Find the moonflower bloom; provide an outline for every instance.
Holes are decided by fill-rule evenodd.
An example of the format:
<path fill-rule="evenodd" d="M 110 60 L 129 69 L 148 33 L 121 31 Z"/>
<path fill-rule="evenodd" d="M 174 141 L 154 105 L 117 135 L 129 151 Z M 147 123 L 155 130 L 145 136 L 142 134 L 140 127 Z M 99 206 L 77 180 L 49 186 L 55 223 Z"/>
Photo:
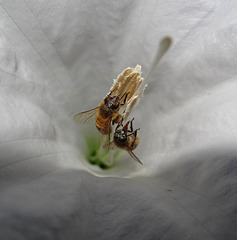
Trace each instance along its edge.
<path fill-rule="evenodd" d="M 0 239 L 182 239 L 236 239 L 237 213 L 237 77 L 237 4 L 235 0 L 199 1 L 63 1 L 59 0 L 45 1 L 2 1 L 0 3 L 0 112 Z M 141 103 L 133 112 L 141 141 L 136 153 L 145 165 L 138 164 L 122 153 L 114 167 L 104 170 L 89 164 L 85 158 L 86 145 L 83 127 L 76 125 L 72 119 L 76 113 L 96 106 L 112 85 L 113 80 L 123 69 L 141 64 L 144 76 L 152 64 L 160 39 L 167 35 L 172 37 L 173 45 L 151 75 Z"/>

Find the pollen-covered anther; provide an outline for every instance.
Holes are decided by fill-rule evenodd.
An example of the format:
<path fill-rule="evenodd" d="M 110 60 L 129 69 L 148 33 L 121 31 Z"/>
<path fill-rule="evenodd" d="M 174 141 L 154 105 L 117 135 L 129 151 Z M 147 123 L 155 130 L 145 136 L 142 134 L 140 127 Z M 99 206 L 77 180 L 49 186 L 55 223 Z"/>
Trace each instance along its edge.
<path fill-rule="evenodd" d="M 140 101 L 143 96 L 144 91 L 147 85 L 147 83 L 143 88 L 136 92 L 131 99 L 127 102 L 126 107 L 123 114 L 123 118 L 125 121 L 131 112 Z"/>
<path fill-rule="evenodd" d="M 127 97 L 126 102 L 122 109 L 125 114 L 125 118 L 127 118 L 130 113 L 140 100 L 143 94 L 146 85 L 142 84 L 143 83 L 143 79 L 141 76 L 141 66 L 137 64 L 135 68 L 127 68 L 118 76 L 110 90 L 112 96 L 119 95 L 119 96 L 123 96 L 124 94 L 128 94 Z M 123 100 L 122 98 L 121 101 Z"/>

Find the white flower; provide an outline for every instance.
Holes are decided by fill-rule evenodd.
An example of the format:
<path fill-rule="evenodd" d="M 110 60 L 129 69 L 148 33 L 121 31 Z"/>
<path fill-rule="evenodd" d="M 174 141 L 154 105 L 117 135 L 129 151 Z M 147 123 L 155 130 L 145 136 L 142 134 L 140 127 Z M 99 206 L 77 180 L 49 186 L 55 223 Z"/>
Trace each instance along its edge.
<path fill-rule="evenodd" d="M 237 113 L 236 48 L 237 20 L 236 15 L 237 5 L 235 1 L 125 1 L 13 1 L 0 1 L 0 109 L 1 113 L 0 146 L 0 239 L 189 239 L 232 239 L 236 238 L 237 161 Z M 141 140 L 136 152 L 144 165 L 137 164 L 125 153 L 115 167 L 107 171 L 89 165 L 84 158 L 85 142 L 80 127 L 72 121 L 74 113 L 96 107 L 108 91 L 117 75 L 125 68 L 140 64 L 145 75 L 152 63 L 160 39 L 167 35 L 172 36 L 174 44 L 159 64 L 151 76 L 142 101 L 133 113 Z"/>

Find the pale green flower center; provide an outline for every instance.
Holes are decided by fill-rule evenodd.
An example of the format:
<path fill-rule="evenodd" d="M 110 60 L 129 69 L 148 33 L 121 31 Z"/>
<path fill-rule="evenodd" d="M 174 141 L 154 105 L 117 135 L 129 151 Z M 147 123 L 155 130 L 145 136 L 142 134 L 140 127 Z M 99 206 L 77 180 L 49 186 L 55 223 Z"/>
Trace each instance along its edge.
<path fill-rule="evenodd" d="M 102 147 L 100 138 L 98 134 L 87 134 L 89 135 L 85 135 L 86 143 L 86 148 L 85 157 L 86 159 L 90 164 L 99 166 L 100 168 L 105 170 L 113 168 L 115 166 L 118 159 L 119 153 L 121 153 L 121 150 L 112 151 L 108 151 L 106 150 Z"/>

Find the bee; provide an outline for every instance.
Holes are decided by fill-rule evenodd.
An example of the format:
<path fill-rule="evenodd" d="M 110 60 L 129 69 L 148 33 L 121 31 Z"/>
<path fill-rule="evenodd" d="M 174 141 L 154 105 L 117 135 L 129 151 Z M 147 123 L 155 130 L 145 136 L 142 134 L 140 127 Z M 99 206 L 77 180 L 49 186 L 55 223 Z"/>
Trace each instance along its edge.
<path fill-rule="evenodd" d="M 133 122 L 134 118 L 130 121 L 128 121 L 123 127 L 123 117 L 120 122 L 118 124 L 115 130 L 114 135 L 113 142 L 110 143 L 111 147 L 111 148 L 116 149 L 116 147 L 124 150 L 127 151 L 132 158 L 141 164 L 143 164 L 139 159 L 133 152 L 133 151 L 138 145 L 140 141 L 140 139 L 141 138 L 137 137 L 137 131 L 141 129 L 139 128 L 133 131 Z M 130 125 L 130 130 L 129 127 L 129 123 Z"/>
<path fill-rule="evenodd" d="M 112 125 L 119 123 L 122 117 L 122 116 L 119 112 L 122 107 L 127 117 L 131 111 L 125 111 L 129 105 L 129 110 L 131 109 L 130 105 L 134 106 L 134 98 L 137 99 L 137 92 L 144 92 L 140 88 L 143 79 L 141 76 L 141 66 L 137 65 L 134 69 L 130 68 L 125 69 L 117 78 L 114 83 L 109 92 L 97 107 L 88 111 L 82 112 L 75 115 L 73 119 L 77 122 L 82 123 L 87 123 L 91 121 L 91 120 L 95 120 L 96 127 L 100 133 L 104 136 L 110 136 L 112 129 Z"/>
<path fill-rule="evenodd" d="M 125 105 L 127 97 L 129 93 L 124 93 L 121 97 L 119 94 L 113 95 L 111 94 L 115 91 L 111 91 L 103 100 L 99 105 L 99 106 L 90 110 L 76 114 L 73 119 L 77 122 L 83 123 L 87 123 L 91 121 L 91 120 L 95 120 L 95 125 L 99 132 L 103 135 L 109 135 L 112 131 L 111 123 L 113 124 L 117 123 L 121 120 L 122 116 L 119 113 L 121 106 Z"/>

